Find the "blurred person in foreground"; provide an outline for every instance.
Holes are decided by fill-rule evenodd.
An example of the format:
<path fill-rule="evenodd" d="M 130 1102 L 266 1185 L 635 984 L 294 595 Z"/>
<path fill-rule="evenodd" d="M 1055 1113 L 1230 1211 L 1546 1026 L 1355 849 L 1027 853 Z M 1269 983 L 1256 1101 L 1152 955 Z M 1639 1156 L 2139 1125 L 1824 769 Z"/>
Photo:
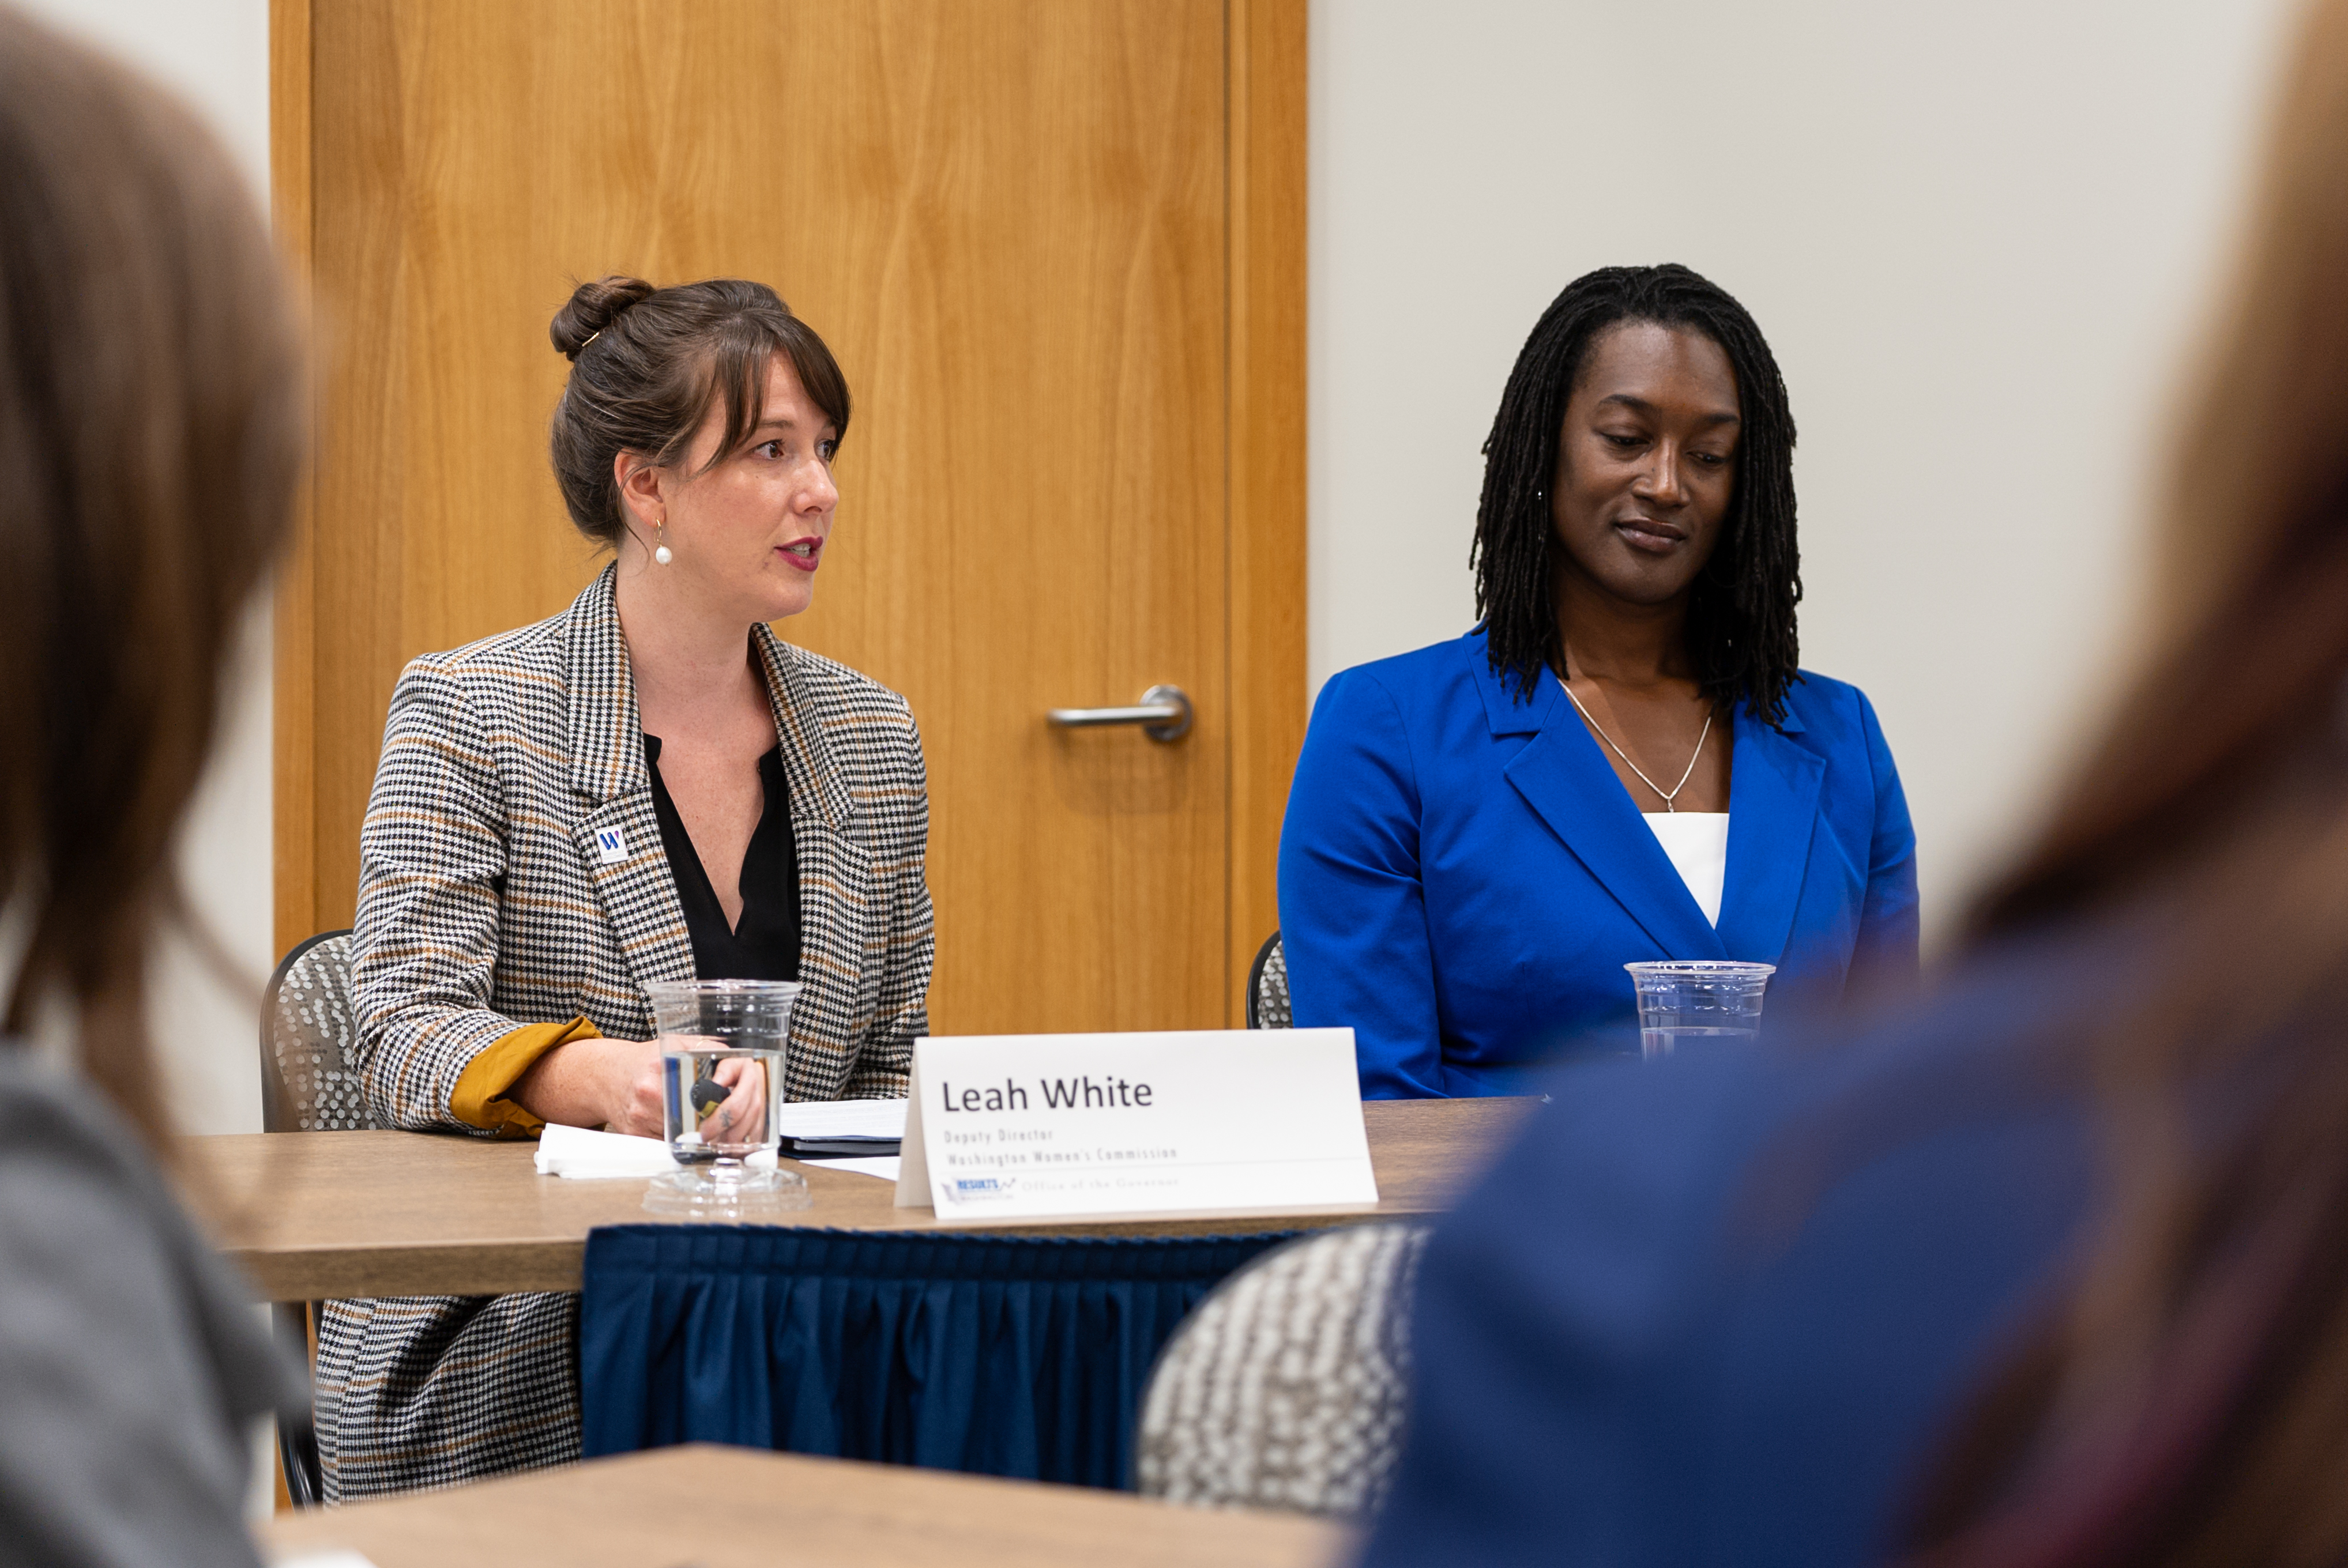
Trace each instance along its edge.
<path fill-rule="evenodd" d="M 2348 0 L 2324 0 L 2297 49 L 2234 302 L 2182 433 L 2167 514 L 2163 638 L 2036 841 L 1976 909 L 1969 947 L 1928 1006 L 1837 1047 L 1736 1052 L 1561 1077 L 1525 1136 L 1432 1244 L 1421 1278 L 1413 1428 L 1369 1563 L 1912 1563 L 1941 1568 L 2348 1562 Z"/>
<path fill-rule="evenodd" d="M 155 935 L 178 907 L 170 849 L 214 733 L 223 661 L 285 527 L 299 456 L 300 374 L 296 337 L 256 204 L 216 141 L 182 108 L 116 67 L 0 5 L 0 882 L 15 962 L 0 1061 L 0 1564 L 232 1564 L 256 1561 L 242 1522 L 252 1419 L 307 1402 L 234 1278 L 188 1223 L 156 1163 L 169 1156 L 169 1116 L 145 1033 L 144 981 Z M 45 1018 L 71 1025 L 74 1062 L 46 1063 L 26 1036 Z"/>

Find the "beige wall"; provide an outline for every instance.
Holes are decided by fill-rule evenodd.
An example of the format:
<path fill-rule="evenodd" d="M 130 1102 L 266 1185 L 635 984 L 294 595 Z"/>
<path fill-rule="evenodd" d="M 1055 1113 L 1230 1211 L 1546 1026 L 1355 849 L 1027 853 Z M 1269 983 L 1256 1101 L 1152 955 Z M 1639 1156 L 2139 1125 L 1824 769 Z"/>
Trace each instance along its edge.
<path fill-rule="evenodd" d="M 2140 560 L 2139 499 L 2159 409 L 2225 236 L 2275 48 L 2284 0 L 1653 0 L 1636 5 L 1551 0 L 1317 0 L 1312 17 L 1312 677 L 1458 633 L 1474 619 L 1467 558 L 1481 472 L 1478 450 L 1523 334 L 1565 282 L 1599 264 L 1684 261 L 1740 296 L 1769 336 L 1793 393 L 1805 559 L 1804 663 L 1869 692 L 1901 764 L 1920 835 L 1929 934 L 2037 801 L 2129 622 Z"/>

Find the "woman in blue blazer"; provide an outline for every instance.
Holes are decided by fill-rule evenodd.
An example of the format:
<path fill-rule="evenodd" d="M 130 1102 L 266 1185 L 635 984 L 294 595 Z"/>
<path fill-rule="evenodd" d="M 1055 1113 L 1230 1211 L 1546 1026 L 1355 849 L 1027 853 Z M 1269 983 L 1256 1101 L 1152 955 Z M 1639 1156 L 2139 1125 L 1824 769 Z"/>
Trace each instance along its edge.
<path fill-rule="evenodd" d="M 2294 41 L 2235 298 L 2209 313 L 2229 325 L 2178 424 L 2153 576 L 2168 615 L 2133 691 L 2113 707 L 2037 836 L 1976 910 L 1966 947 L 1925 1004 L 1812 1049 L 1689 1050 L 1669 1062 L 1581 1064 L 1558 1073 L 1517 1144 L 1438 1230 L 1417 1273 L 1406 1448 L 1362 1568 L 2258 1568 L 2348 1562 L 2348 0 L 2324 0 Z"/>
<path fill-rule="evenodd" d="M 1771 999 L 1837 997 L 1858 966 L 1912 974 L 1918 958 L 1913 835 L 1897 772 L 1871 707 L 1855 688 L 1797 669 L 1795 610 L 1800 592 L 1790 460 L 1795 432 L 1781 376 L 1759 330 L 1736 301 L 1685 267 L 1606 268 L 1570 283 L 1536 325 L 1510 376 L 1490 438 L 1475 556 L 1481 625 L 1461 639 L 1342 672 L 1321 693 L 1292 787 L 1281 852 L 1279 902 L 1296 1024 L 1354 1027 L 1365 1096 L 1385 1098 L 1519 1093 L 1532 1069 L 1579 1040 L 1635 1041 L 1627 961 L 1732 958 L 1776 964 Z"/>

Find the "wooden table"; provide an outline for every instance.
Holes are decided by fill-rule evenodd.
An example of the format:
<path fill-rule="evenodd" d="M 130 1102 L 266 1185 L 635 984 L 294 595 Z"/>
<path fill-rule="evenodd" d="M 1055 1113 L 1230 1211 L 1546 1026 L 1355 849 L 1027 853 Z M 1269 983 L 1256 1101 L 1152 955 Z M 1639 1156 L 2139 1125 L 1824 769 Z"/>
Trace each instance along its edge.
<path fill-rule="evenodd" d="M 268 1555 L 339 1548 L 360 1552 L 380 1568 L 440 1568 L 468 1564 L 597 1568 L 789 1568 L 819 1564 L 854 1568 L 990 1568 L 1115 1563 L 1123 1568 L 1328 1568 L 1348 1553 L 1352 1534 L 1339 1526 L 1295 1515 L 1180 1507 L 1108 1491 L 726 1448 L 691 1446 L 659 1450 L 436 1492 L 277 1517 L 260 1531 Z"/>
<path fill-rule="evenodd" d="M 392 1131 L 201 1136 L 186 1140 L 189 1186 L 229 1252 L 272 1300 L 400 1295 L 574 1291 L 581 1287 L 586 1234 L 594 1226 L 657 1221 L 642 1209 L 644 1180 L 571 1180 L 538 1175 L 531 1144 Z M 1496 1150 L 1528 1102 L 1516 1100 L 1365 1102 L 1364 1111 L 1381 1203 L 1351 1214 L 1262 1214 L 1241 1219 L 1173 1215 L 1126 1222 L 1029 1222 L 985 1228 L 1070 1235 L 1169 1235 L 1282 1229 L 1440 1212 Z M 873 1230 L 941 1228 L 930 1208 L 895 1208 L 892 1183 L 803 1163 L 815 1203 L 780 1224 Z"/>

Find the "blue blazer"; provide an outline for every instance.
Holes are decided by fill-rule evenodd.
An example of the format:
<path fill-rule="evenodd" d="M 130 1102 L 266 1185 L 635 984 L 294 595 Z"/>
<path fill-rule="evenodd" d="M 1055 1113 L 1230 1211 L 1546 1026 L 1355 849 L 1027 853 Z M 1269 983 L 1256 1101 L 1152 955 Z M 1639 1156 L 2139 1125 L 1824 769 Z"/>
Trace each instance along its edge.
<path fill-rule="evenodd" d="M 1853 686 L 1807 674 L 1788 692 L 1782 733 L 1736 709 L 1725 888 L 1718 928 L 1708 922 L 1560 686 L 1548 679 L 1523 701 L 1488 668 L 1481 629 L 1457 640 L 1341 672 L 1317 701 L 1292 788 L 1281 845 L 1278 899 L 1296 1025 L 1354 1027 L 1366 1099 L 1523 1093 L 1531 1070 L 1573 1043 L 1598 1039 L 1635 1050 L 1634 998 L 1623 963 L 1652 958 L 1732 958 L 1776 963 L 1769 1001 L 1838 994 L 1856 959 L 1915 970 L 1918 936 L 1913 834 L 1897 772 L 1871 707 Z"/>
<path fill-rule="evenodd" d="M 1506 1568 L 1516 1563 L 1623 1568 L 1871 1568 L 1890 1561 L 1903 1516 L 1970 1400 L 2075 1264 L 2100 1189 L 2097 1125 L 2080 1042 L 2128 989 L 2125 948 L 2084 951 L 2065 943 L 1947 986 L 1928 1011 L 1829 1050 L 1684 1050 L 1668 1061 L 1585 1062 L 1557 1072 L 1519 1142 L 1437 1230 L 1417 1275 L 1408 1431 L 1403 1458 L 1363 1568 Z"/>

